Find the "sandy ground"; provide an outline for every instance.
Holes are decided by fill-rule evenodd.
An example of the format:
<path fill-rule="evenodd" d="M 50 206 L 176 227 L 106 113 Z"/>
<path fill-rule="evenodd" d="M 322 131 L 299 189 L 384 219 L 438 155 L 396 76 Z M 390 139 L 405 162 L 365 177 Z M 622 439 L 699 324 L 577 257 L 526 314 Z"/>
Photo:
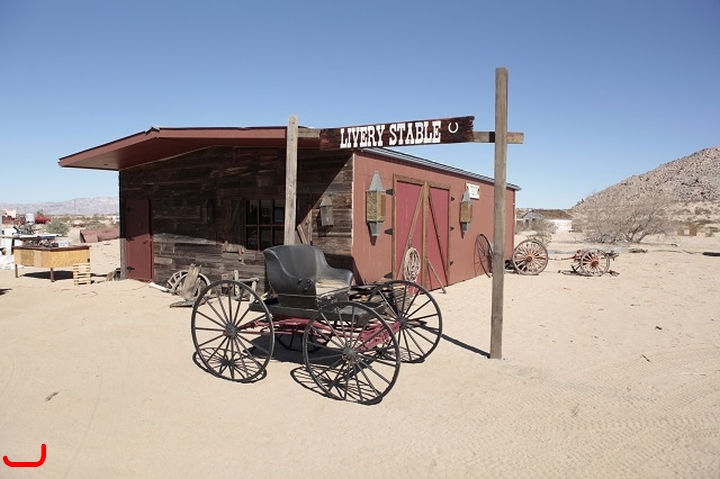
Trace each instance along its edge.
<path fill-rule="evenodd" d="M 178 298 L 136 281 L 105 281 L 105 275 L 119 265 L 118 240 L 91 245 L 93 285 L 75 286 L 68 274 L 51 284 L 46 271 L 26 267 L 16 279 L 12 270 L 0 270 L 0 454 L 12 461 L 38 461 L 45 443 L 47 460 L 38 468 L 12 468 L 0 463 L 0 478 L 99 478 L 296 477 L 300 478 L 581 477 L 661 477 L 718 478 L 720 469 L 720 238 L 668 238 L 642 245 L 647 253 L 622 252 L 610 266 L 620 274 L 589 278 L 566 273 L 571 262 L 564 259 L 583 246 L 571 234 L 557 235 L 549 247 L 551 261 L 540 276 L 505 275 L 503 359 L 488 359 L 492 279 L 482 276 L 436 293 L 444 318 L 444 339 L 424 364 L 403 364 L 397 384 L 381 403 L 369 407 L 327 399 L 302 384 L 302 361 L 272 360 L 265 379 L 248 385 L 216 379 L 193 364 L 189 309 L 168 307 Z"/>

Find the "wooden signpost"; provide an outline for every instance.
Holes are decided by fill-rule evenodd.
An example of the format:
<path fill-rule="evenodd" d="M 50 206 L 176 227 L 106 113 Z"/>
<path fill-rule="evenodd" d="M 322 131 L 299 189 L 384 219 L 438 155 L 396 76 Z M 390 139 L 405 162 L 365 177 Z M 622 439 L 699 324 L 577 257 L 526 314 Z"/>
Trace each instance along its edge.
<path fill-rule="evenodd" d="M 455 118 L 424 120 L 335 128 L 320 130 L 320 149 L 350 149 L 380 147 L 399 147 L 406 146 L 469 142 L 474 141 L 473 128 L 473 116 Z"/>
<path fill-rule="evenodd" d="M 502 358 L 502 343 L 504 264 L 506 166 L 507 144 L 523 144 L 524 133 L 507 132 L 508 76 L 507 68 L 496 68 L 495 131 L 473 131 L 474 116 L 469 116 L 439 119 L 418 120 L 324 129 L 299 128 L 297 116 L 289 116 L 287 132 L 285 233 L 284 244 L 293 244 L 295 240 L 295 212 L 297 169 L 297 150 L 298 138 L 319 138 L 322 150 L 398 147 L 468 142 L 495 143 L 494 214 L 494 239 L 490 358 L 497 359 Z"/>

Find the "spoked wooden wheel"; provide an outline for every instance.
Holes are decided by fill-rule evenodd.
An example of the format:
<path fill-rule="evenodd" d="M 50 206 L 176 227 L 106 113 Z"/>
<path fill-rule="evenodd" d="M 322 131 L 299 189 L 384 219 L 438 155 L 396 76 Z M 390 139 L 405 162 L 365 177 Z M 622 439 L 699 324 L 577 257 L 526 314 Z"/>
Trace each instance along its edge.
<path fill-rule="evenodd" d="M 197 356 L 207 370 L 214 375 L 226 379 L 239 382 L 251 382 L 264 377 L 267 364 L 272 356 L 274 345 L 274 329 L 270 313 L 258 294 L 244 283 L 228 280 L 223 280 L 212 283 L 203 289 L 193 306 L 191 321 L 192 336 Z"/>
<path fill-rule="evenodd" d="M 479 234 L 476 239 L 475 243 L 474 258 L 475 275 L 486 274 L 489 278 L 492 273 L 492 246 L 487 238 L 484 234 Z"/>
<path fill-rule="evenodd" d="M 396 382 L 400 366 L 400 353 L 394 332 L 378 313 L 365 304 L 349 301 L 339 301 L 322 306 L 308 324 L 303 337 L 303 354 L 307 371 L 323 393 L 332 398 L 364 404 L 373 404 L 379 402 L 392 388 Z"/>
<path fill-rule="evenodd" d="M 533 240 L 525 240 L 518 244 L 513 251 L 512 262 L 513 266 L 518 273 L 522 275 L 538 275 L 545 269 L 548 263 L 548 253 L 546 247 L 540 242 Z"/>
<path fill-rule="evenodd" d="M 166 286 L 172 294 L 176 294 L 178 290 L 182 287 L 189 271 L 184 270 L 175 272 L 166 282 Z M 203 274 L 198 274 L 198 278 L 197 287 L 193 294 L 191 299 L 197 299 L 201 292 L 211 281 Z"/>
<path fill-rule="evenodd" d="M 379 285 L 368 298 L 368 304 L 380 303 L 381 309 L 377 310 L 397 333 L 397 338 L 400 350 L 400 357 L 403 362 L 417 363 L 422 361 L 434 351 L 440 340 L 442 332 L 442 317 L 438 304 L 432 296 L 426 289 L 414 282 L 402 280 L 394 280 Z"/>
<path fill-rule="evenodd" d="M 586 250 L 577 250 L 575 254 L 572 258 L 571 269 L 574 273 L 580 274 L 584 274 L 581 268 L 581 260 L 582 256 L 585 251 Z"/>
<path fill-rule="evenodd" d="M 609 270 L 611 257 L 603 251 L 598 249 L 588 249 L 580 257 L 579 263 L 581 274 L 589 276 L 601 276 Z"/>

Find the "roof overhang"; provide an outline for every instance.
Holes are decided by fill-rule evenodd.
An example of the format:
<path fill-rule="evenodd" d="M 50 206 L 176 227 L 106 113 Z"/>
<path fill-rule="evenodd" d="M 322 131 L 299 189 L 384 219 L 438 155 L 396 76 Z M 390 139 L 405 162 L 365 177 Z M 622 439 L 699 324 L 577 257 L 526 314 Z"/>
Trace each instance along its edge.
<path fill-rule="evenodd" d="M 145 131 L 67 156 L 60 158 L 58 162 L 60 167 L 66 167 L 116 171 L 167 159 L 205 148 L 216 146 L 227 146 L 269 148 L 285 148 L 287 143 L 286 136 L 287 127 L 252 127 L 248 128 L 232 127 L 176 128 L 153 127 Z M 318 147 L 319 138 L 307 138 L 300 136 L 299 141 L 299 148 Z"/>

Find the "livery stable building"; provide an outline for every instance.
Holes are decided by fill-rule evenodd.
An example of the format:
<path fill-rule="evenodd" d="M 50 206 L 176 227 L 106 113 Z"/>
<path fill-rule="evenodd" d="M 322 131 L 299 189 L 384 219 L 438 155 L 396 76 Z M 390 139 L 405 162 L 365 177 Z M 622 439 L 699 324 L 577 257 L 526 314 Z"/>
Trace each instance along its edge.
<path fill-rule="evenodd" d="M 210 280 L 259 277 L 258 290 L 266 290 L 263 248 L 286 243 L 307 243 L 321 248 L 331 266 L 351 269 L 358 285 L 398 278 L 412 279 L 432 290 L 481 275 L 488 267 L 480 249 L 482 235 L 493 241 L 494 179 L 393 150 L 387 147 L 466 141 L 473 136 L 472 117 L 321 130 L 298 127 L 292 116 L 287 127 L 250 127 L 154 128 L 61 158 L 60 167 L 117 171 L 119 176 L 121 277 L 164 284 L 173 274 L 197 264 Z M 505 191 L 506 252 L 512 252 L 517 185 L 508 184 Z"/>

